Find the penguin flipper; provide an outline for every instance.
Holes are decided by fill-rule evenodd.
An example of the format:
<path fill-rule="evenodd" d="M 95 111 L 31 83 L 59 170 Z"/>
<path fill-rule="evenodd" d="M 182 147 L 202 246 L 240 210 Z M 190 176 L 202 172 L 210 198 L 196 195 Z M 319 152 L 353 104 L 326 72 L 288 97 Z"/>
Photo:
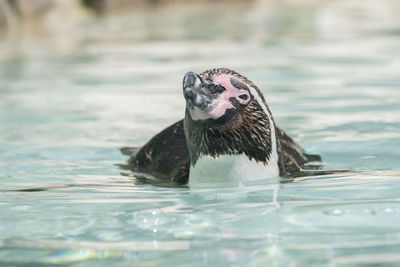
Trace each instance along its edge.
<path fill-rule="evenodd" d="M 140 147 L 124 147 L 120 148 L 120 150 L 123 155 L 131 156 L 137 153 L 140 149 Z"/>
<path fill-rule="evenodd" d="M 183 120 L 180 120 L 165 129 L 153 137 L 142 147 L 136 150 L 128 149 L 121 149 L 122 153 L 126 152 L 132 154 L 128 162 L 128 168 L 134 172 L 137 176 L 146 178 L 150 176 L 155 178 L 161 182 L 171 181 L 177 184 L 184 184 L 188 181 L 190 165 L 190 159 L 183 127 Z"/>
<path fill-rule="evenodd" d="M 318 155 L 306 154 L 301 146 L 298 144 L 288 135 L 280 128 L 276 127 L 276 134 L 278 142 L 278 152 L 280 163 L 280 174 L 284 176 L 291 175 L 300 172 L 303 168 L 310 169 L 318 169 L 321 165 L 321 157 Z"/>
<path fill-rule="evenodd" d="M 322 160 L 321 156 L 316 154 L 308 154 L 304 153 L 305 157 L 306 157 L 308 162 L 321 162 Z"/>

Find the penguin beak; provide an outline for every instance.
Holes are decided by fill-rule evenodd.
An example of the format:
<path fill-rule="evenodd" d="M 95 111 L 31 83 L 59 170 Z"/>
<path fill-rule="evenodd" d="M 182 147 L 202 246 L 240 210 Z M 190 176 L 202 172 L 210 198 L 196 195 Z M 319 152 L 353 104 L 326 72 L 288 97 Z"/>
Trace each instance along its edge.
<path fill-rule="evenodd" d="M 184 75 L 183 81 L 183 93 L 188 107 L 196 107 L 204 111 L 211 103 L 213 99 L 207 91 L 203 81 L 201 77 L 197 74 L 193 72 L 189 72 Z"/>

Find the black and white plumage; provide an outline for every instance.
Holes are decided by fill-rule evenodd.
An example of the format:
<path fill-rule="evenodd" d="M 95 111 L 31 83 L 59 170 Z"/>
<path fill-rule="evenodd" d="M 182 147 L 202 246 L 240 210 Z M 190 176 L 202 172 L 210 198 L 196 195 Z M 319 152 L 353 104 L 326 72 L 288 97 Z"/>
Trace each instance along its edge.
<path fill-rule="evenodd" d="M 186 74 L 183 81 L 183 91 L 186 102 L 185 118 L 175 123 L 158 134 L 142 147 L 137 149 L 123 148 L 123 153 L 132 155 L 126 167 L 131 170 L 138 176 L 151 177 L 180 184 L 229 180 L 243 181 L 275 177 L 296 175 L 310 162 L 319 163 L 321 158 L 317 155 L 309 155 L 281 129 L 276 127 L 271 113 L 260 90 L 250 81 L 245 77 L 234 71 L 222 68 L 205 71 L 199 75 L 192 72 Z"/>

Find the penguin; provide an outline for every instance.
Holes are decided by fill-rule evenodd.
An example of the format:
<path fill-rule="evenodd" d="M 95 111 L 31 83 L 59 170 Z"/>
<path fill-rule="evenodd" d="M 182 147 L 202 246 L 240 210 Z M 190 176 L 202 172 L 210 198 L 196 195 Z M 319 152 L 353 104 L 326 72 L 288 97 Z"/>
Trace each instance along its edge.
<path fill-rule="evenodd" d="M 121 149 L 122 153 L 130 155 L 129 161 L 123 167 L 132 171 L 137 177 L 158 181 L 171 182 L 177 185 L 231 181 L 238 182 L 281 177 L 294 177 L 306 169 L 316 169 L 321 165 L 321 157 L 317 155 L 306 154 L 304 150 L 289 136 L 281 129 L 276 126 L 271 112 L 260 89 L 252 82 L 244 76 L 232 70 L 225 68 L 218 68 L 205 71 L 199 74 L 192 72 L 185 73 L 183 80 L 183 95 L 186 101 L 185 118 L 168 127 L 153 137 L 143 146 L 139 148 L 126 147 Z"/>

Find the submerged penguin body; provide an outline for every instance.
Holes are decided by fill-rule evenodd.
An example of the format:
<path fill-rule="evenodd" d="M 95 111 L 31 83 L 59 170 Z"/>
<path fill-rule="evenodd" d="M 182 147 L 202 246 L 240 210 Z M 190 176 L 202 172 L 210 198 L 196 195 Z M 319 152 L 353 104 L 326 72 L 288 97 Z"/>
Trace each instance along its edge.
<path fill-rule="evenodd" d="M 127 167 L 138 175 L 144 177 L 149 176 L 179 184 L 186 184 L 222 182 L 226 181 L 243 182 L 251 180 L 274 178 L 293 175 L 300 171 L 310 162 L 320 162 L 320 157 L 316 155 L 309 155 L 282 130 L 276 127 L 271 113 L 260 90 L 253 83 L 243 76 L 229 69 L 212 69 L 199 74 L 190 72 L 186 74 L 183 81 L 183 93 L 186 100 L 185 118 L 167 128 L 155 136 L 141 148 L 135 151 L 123 149 L 126 154 L 132 154 Z"/>

